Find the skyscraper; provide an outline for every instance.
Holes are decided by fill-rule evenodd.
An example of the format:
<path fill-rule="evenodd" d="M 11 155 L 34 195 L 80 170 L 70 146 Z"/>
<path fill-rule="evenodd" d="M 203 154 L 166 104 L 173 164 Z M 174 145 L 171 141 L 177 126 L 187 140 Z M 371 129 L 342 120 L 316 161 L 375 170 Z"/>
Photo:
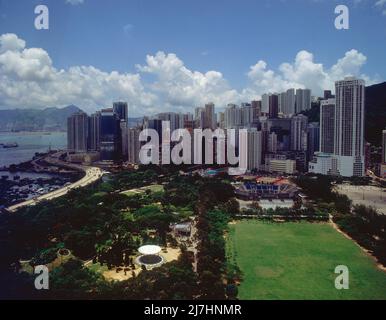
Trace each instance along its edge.
<path fill-rule="evenodd" d="M 268 148 L 267 148 L 269 153 L 276 153 L 278 150 L 278 137 L 276 133 L 274 132 L 273 132 L 269 134 L 268 139 Z"/>
<path fill-rule="evenodd" d="M 351 77 L 348 77 L 343 80 L 335 83 L 336 100 L 335 117 L 335 133 L 334 154 L 337 159 L 337 168 L 340 175 L 347 176 L 363 176 L 365 172 L 364 145 L 364 115 L 365 93 L 365 81 Z"/>
<path fill-rule="evenodd" d="M 75 124 L 73 119 L 73 115 L 67 118 L 67 150 L 70 152 L 74 152 L 75 150 Z"/>
<path fill-rule="evenodd" d="M 279 107 L 279 98 L 277 94 L 273 94 L 269 95 L 269 118 L 276 118 L 278 117 Z"/>
<path fill-rule="evenodd" d="M 247 103 L 242 103 L 241 108 L 241 121 L 243 126 L 249 126 L 253 123 L 254 117 L 253 110 L 251 104 Z"/>
<path fill-rule="evenodd" d="M 128 132 L 128 162 L 132 164 L 138 164 L 139 162 L 140 143 L 139 139 L 140 129 L 136 128 L 129 128 L 127 132 Z"/>
<path fill-rule="evenodd" d="M 169 121 L 170 125 L 170 129 L 172 133 L 174 131 L 177 129 L 183 128 L 184 126 L 184 115 L 180 113 L 168 112 L 163 113 L 157 114 L 156 118 L 163 121 Z"/>
<path fill-rule="evenodd" d="M 307 141 L 308 121 L 308 117 L 301 114 L 294 116 L 291 120 L 291 150 L 296 151 L 306 151 L 307 149 Z"/>
<path fill-rule="evenodd" d="M 216 120 L 215 110 L 215 106 L 213 103 L 209 103 L 205 105 L 204 127 L 204 129 L 215 129 L 217 121 Z"/>
<path fill-rule="evenodd" d="M 386 129 L 382 131 L 382 163 L 385 164 L 386 164 Z"/>
<path fill-rule="evenodd" d="M 269 95 L 267 94 L 263 94 L 262 97 L 262 110 L 261 108 L 262 113 L 267 114 L 269 113 Z"/>
<path fill-rule="evenodd" d="M 262 156 L 262 132 L 257 130 L 256 128 L 251 128 L 253 129 L 248 129 L 247 136 L 247 170 L 250 171 L 255 169 L 259 170 L 261 164 Z"/>
<path fill-rule="evenodd" d="M 313 122 L 308 124 L 308 136 L 307 149 L 308 159 L 312 159 L 313 156 L 315 152 L 319 151 L 320 145 L 320 130 L 319 123 L 317 122 Z"/>
<path fill-rule="evenodd" d="M 196 109 L 195 107 L 195 117 L 194 119 L 196 124 L 195 125 L 196 128 L 202 128 L 204 127 L 205 117 L 205 109 L 201 107 L 197 107 Z"/>
<path fill-rule="evenodd" d="M 267 126 L 268 126 L 267 130 L 271 133 L 275 133 L 276 134 L 277 146 L 277 151 L 289 151 L 290 149 L 291 125 L 292 121 L 288 118 L 280 118 L 276 119 L 269 119 L 267 122 Z"/>
<path fill-rule="evenodd" d="M 343 80 L 335 82 L 335 88 L 336 96 L 334 109 L 334 99 L 329 99 L 322 103 L 321 110 L 321 153 L 316 155 L 315 159 L 309 165 L 309 172 L 337 175 L 348 177 L 357 176 L 363 176 L 365 173 L 365 155 L 364 132 L 364 115 L 365 93 L 365 81 L 351 77 L 348 77 Z M 326 151 L 331 152 L 333 144 L 333 154 L 323 153 Z M 333 115 L 334 128 L 332 132 L 332 113 Z M 331 144 L 331 136 L 333 133 L 334 139 Z"/>
<path fill-rule="evenodd" d="M 192 114 L 189 112 L 183 115 L 183 120 L 185 124 L 185 121 L 191 121 L 195 120 L 193 118 L 193 114 Z M 183 124 L 182 129 L 184 126 Z"/>
<path fill-rule="evenodd" d="M 254 101 L 251 102 L 251 106 L 253 111 L 253 122 L 257 121 L 259 119 L 257 118 L 261 116 L 262 104 L 262 103 L 263 102 L 254 100 Z"/>
<path fill-rule="evenodd" d="M 311 94 L 311 90 L 309 89 L 304 89 L 303 92 L 303 110 L 305 111 L 311 109 L 311 103 L 312 99 Z"/>
<path fill-rule="evenodd" d="M 334 96 L 331 91 L 332 90 L 324 90 L 324 100 L 330 99 L 335 97 Z"/>
<path fill-rule="evenodd" d="M 219 112 L 218 115 L 218 119 L 219 127 L 223 129 L 225 129 L 225 112 Z"/>
<path fill-rule="evenodd" d="M 101 114 L 100 112 L 96 112 L 89 117 L 89 138 L 88 136 L 89 142 L 89 146 L 88 147 L 90 151 L 99 151 L 100 149 L 100 134 L 101 118 Z"/>
<path fill-rule="evenodd" d="M 240 108 L 239 108 L 234 104 L 228 104 L 227 109 L 226 107 L 224 118 L 225 124 L 225 128 L 229 129 L 231 128 L 235 128 L 242 125 L 242 116 Z"/>
<path fill-rule="evenodd" d="M 289 117 L 295 114 L 296 100 L 295 89 L 289 89 L 285 92 L 283 92 L 278 95 L 278 105 L 279 113 L 281 113 L 281 115 L 285 117 Z M 299 96 L 301 100 L 302 101 L 298 103 L 303 103 L 303 92 L 301 95 L 299 92 Z"/>
<path fill-rule="evenodd" d="M 381 177 L 386 178 L 386 129 L 382 131 L 382 157 L 381 161 L 382 161 L 379 167 L 379 173 Z"/>
<path fill-rule="evenodd" d="M 332 154 L 334 151 L 335 127 L 335 99 L 329 99 L 327 100 L 322 100 L 320 107 L 320 149 L 319 147 L 320 152 L 325 153 Z"/>
<path fill-rule="evenodd" d="M 120 139 L 121 148 L 121 152 L 123 160 L 126 161 L 128 158 L 128 130 L 127 121 L 121 120 L 120 123 L 121 141 Z"/>
<path fill-rule="evenodd" d="M 114 102 L 113 105 L 113 112 L 116 113 L 120 121 L 121 120 L 127 121 L 128 117 L 128 104 L 125 102 Z"/>
<path fill-rule="evenodd" d="M 119 132 L 118 147 L 117 153 L 118 158 L 123 158 L 123 160 L 127 160 L 127 134 L 128 110 L 128 106 L 127 102 L 119 101 L 113 103 L 113 111 L 116 115 L 119 120 L 119 128 L 120 134 Z"/>
<path fill-rule="evenodd" d="M 121 150 L 120 145 L 121 139 L 120 124 L 120 120 L 117 115 L 112 108 L 107 109 L 103 109 L 101 112 L 101 121 L 100 140 L 100 144 L 101 160 L 108 160 L 113 161 L 119 159 L 121 155 Z"/>
<path fill-rule="evenodd" d="M 158 132 L 157 133 L 159 137 L 159 143 L 163 142 L 162 141 L 162 120 L 158 119 L 149 119 L 146 123 L 144 127 L 146 129 L 153 129 Z"/>
<path fill-rule="evenodd" d="M 290 116 L 295 114 L 296 101 L 295 90 L 296 89 L 288 89 L 286 93 L 286 108 L 284 114 Z"/>
<path fill-rule="evenodd" d="M 285 92 L 278 94 L 278 108 L 280 113 L 282 114 L 286 114 L 287 102 L 287 93 Z"/>
<path fill-rule="evenodd" d="M 297 89 L 296 92 L 296 113 L 300 113 L 302 111 L 309 110 L 311 107 L 311 90 L 309 89 Z"/>
<path fill-rule="evenodd" d="M 82 112 L 77 112 L 69 117 L 67 120 L 67 148 L 70 152 L 74 152 L 78 153 L 87 152 L 88 146 L 88 117 L 86 113 Z"/>

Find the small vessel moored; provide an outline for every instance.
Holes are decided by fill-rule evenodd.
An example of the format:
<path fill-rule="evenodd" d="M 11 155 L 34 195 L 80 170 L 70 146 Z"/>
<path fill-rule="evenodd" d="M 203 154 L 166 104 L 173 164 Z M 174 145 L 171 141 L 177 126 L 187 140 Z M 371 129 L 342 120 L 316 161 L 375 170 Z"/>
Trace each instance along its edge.
<path fill-rule="evenodd" d="M 5 143 L 4 145 L 3 143 L 3 148 L 14 148 L 18 147 L 18 144 L 16 143 Z"/>

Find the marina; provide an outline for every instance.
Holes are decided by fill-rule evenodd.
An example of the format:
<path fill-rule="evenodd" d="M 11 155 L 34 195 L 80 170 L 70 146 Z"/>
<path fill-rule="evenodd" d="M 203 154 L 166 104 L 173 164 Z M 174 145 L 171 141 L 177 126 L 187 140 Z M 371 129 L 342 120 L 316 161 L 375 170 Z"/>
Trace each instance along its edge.
<path fill-rule="evenodd" d="M 38 196 L 49 193 L 71 184 L 71 183 L 79 178 L 79 174 L 51 174 L 45 173 L 23 172 L 18 172 L 0 171 L 0 206 L 6 207 L 23 201 L 32 199 Z"/>

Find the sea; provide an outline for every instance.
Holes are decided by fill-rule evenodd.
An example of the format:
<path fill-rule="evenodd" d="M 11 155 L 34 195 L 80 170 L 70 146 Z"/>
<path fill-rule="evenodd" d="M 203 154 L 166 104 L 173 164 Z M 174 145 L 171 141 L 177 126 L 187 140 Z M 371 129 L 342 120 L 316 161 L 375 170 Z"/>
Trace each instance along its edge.
<path fill-rule="evenodd" d="M 47 152 L 50 148 L 55 150 L 58 149 L 66 149 L 67 145 L 67 136 L 66 132 L 46 132 L 48 133 L 40 132 L 0 132 L 0 144 L 15 143 L 19 145 L 14 148 L 4 148 L 0 145 L 0 168 L 14 164 L 19 164 L 31 160 L 36 152 L 41 153 Z"/>

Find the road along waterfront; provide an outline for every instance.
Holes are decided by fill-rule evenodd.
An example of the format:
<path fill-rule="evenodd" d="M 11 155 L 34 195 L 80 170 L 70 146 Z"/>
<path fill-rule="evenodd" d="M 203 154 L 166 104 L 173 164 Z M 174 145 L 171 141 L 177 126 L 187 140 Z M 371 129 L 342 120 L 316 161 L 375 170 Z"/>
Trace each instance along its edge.
<path fill-rule="evenodd" d="M 54 191 L 20 203 L 7 208 L 11 212 L 15 212 L 19 209 L 26 206 L 34 205 L 41 201 L 46 200 L 51 200 L 65 195 L 71 190 L 82 187 L 86 186 L 98 180 L 103 176 L 105 172 L 101 169 L 97 167 L 86 166 L 73 164 L 68 163 L 60 160 L 58 154 L 54 154 L 47 157 L 45 161 L 54 165 L 65 166 L 77 170 L 85 172 L 85 176 L 81 179 L 69 185 Z"/>

